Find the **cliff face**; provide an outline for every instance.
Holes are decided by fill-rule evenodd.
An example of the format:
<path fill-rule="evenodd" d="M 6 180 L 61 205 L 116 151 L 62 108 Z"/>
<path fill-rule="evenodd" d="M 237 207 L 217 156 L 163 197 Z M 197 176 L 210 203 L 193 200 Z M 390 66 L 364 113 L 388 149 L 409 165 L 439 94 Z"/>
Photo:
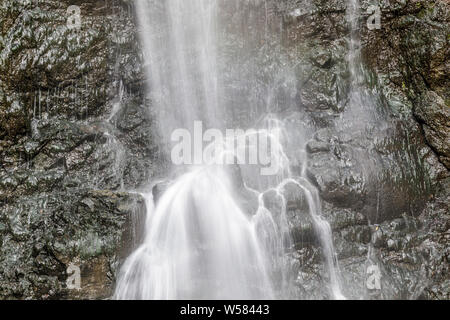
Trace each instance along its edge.
<path fill-rule="evenodd" d="M 0 250 L 0 298 L 105 298 L 111 295 L 119 262 L 139 240 L 139 224 L 145 205 L 141 196 L 125 190 L 136 190 L 164 170 L 153 125 L 151 103 L 145 99 L 143 66 L 133 14 L 133 1 L 20 1 L 0 0 Z M 360 131 L 340 125 L 340 119 L 349 113 L 352 82 L 348 59 L 348 37 L 350 32 L 346 15 L 347 1 L 284 1 L 247 2 L 238 15 L 228 17 L 230 35 L 244 34 L 255 41 L 244 48 L 248 56 L 228 57 L 230 69 L 239 68 L 242 73 L 260 71 L 267 62 L 293 76 L 299 85 L 291 101 L 286 101 L 281 76 L 277 113 L 291 120 L 295 131 L 306 117 L 318 130 L 308 142 L 309 175 L 320 191 L 325 214 L 332 225 L 336 248 L 345 280 L 352 285 L 346 294 L 356 298 L 364 294 L 367 257 L 376 252 L 372 259 L 383 268 L 382 291 L 370 292 L 375 297 L 449 299 L 448 261 L 449 239 L 448 203 L 450 154 L 449 81 L 449 3 L 445 1 L 381 1 L 381 29 L 366 29 L 368 1 L 361 1 L 360 29 L 364 92 L 374 101 L 373 106 L 382 119 L 382 126 L 366 125 L 361 114 Z M 307 218 L 293 199 L 289 212 L 296 249 L 298 284 L 307 297 L 327 298 L 322 286 L 320 252 Z M 240 106 L 249 94 L 239 89 L 239 80 L 231 71 L 227 75 L 228 93 Z M 81 267 L 81 290 L 66 289 L 67 267 L 72 264 Z M 274 28 L 282 42 L 264 43 L 255 28 Z M 81 8 L 80 28 L 76 28 L 76 11 L 67 11 L 72 4 Z M 276 75 L 267 70 L 257 76 L 276 83 Z M 234 47 L 239 39 L 229 36 L 222 48 Z M 238 107 L 232 112 L 246 121 L 245 108 Z M 296 151 L 295 143 L 288 149 Z"/>
<path fill-rule="evenodd" d="M 325 212 L 332 224 L 338 254 L 345 282 L 351 284 L 348 296 L 358 298 L 366 292 L 364 275 L 369 261 L 383 269 L 382 292 L 368 291 L 375 298 L 448 298 L 448 205 L 448 158 L 449 145 L 448 60 L 449 50 L 448 39 L 449 3 L 444 1 L 383 1 L 379 3 L 381 15 L 381 29 L 370 29 L 365 25 L 374 11 L 368 12 L 368 8 L 375 3 L 368 1 L 360 1 L 361 10 L 358 16 L 362 66 L 356 66 L 361 77 L 356 84 L 352 82 L 348 56 L 349 23 L 346 11 L 349 1 L 287 1 L 274 6 L 284 13 L 285 39 L 284 46 L 289 54 L 297 55 L 295 67 L 297 77 L 301 83 L 299 90 L 299 108 L 306 111 L 320 129 L 308 143 L 310 165 L 309 174 L 320 190 Z M 299 241 L 301 261 L 312 261 L 300 268 L 306 292 L 310 293 L 314 286 L 310 270 L 317 270 L 311 247 Z M 361 84 L 362 98 L 356 102 L 370 107 L 359 113 L 352 104 L 351 90 Z M 357 115 L 350 117 L 352 124 L 346 127 L 340 124 L 349 112 Z M 375 108 L 375 124 L 364 114 Z M 293 210 L 294 224 L 302 219 L 299 211 Z M 297 226 L 294 233 L 300 239 L 305 230 Z M 324 297 L 326 293 L 320 292 L 316 297 Z"/>

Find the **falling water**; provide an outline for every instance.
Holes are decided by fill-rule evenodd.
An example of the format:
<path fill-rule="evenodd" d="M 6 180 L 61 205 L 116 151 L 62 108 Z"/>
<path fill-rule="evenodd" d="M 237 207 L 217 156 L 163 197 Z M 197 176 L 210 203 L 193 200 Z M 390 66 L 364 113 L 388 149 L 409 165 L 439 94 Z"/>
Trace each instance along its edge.
<path fill-rule="evenodd" d="M 381 127 L 385 122 L 381 120 L 380 116 L 377 112 L 376 104 L 373 95 L 367 87 L 366 82 L 366 73 L 364 69 L 361 57 L 361 38 L 360 34 L 361 22 L 360 24 L 361 10 L 359 0 L 348 0 L 347 5 L 346 16 L 349 26 L 349 48 L 347 57 L 350 74 L 350 94 L 348 106 L 343 114 L 343 127 L 350 128 L 354 131 L 363 131 L 375 127 Z"/>
<path fill-rule="evenodd" d="M 216 165 L 221 158 L 232 156 L 239 160 L 239 153 L 226 142 L 215 149 L 213 161 L 209 164 L 184 168 L 185 173 L 172 181 L 161 196 L 146 202 L 155 204 L 147 208 L 145 239 L 140 247 L 129 256 L 121 268 L 114 297 L 118 299 L 257 299 L 294 298 L 287 254 L 293 248 L 286 213 L 285 185 L 291 181 L 303 190 L 314 225 L 322 244 L 326 267 L 330 275 L 330 293 L 333 298 L 343 298 L 340 288 L 339 275 L 329 224 L 321 217 L 320 201 L 317 191 L 306 178 L 306 167 L 302 172 L 302 177 L 294 179 L 291 173 L 289 160 L 283 149 L 286 134 L 283 122 L 267 114 L 257 129 L 236 137 L 236 141 L 255 134 L 263 138 L 270 147 L 270 159 L 277 169 L 277 174 L 270 176 L 260 176 L 261 166 Z M 181 128 L 193 131 L 195 121 L 202 121 L 206 126 L 225 129 L 225 106 L 218 64 L 218 0 L 138 0 L 136 9 L 146 65 L 148 69 L 148 91 L 157 116 L 164 145 L 168 145 L 172 131 Z M 279 201 L 279 212 L 269 212 L 264 203 L 264 193 L 273 190 Z M 256 146 L 250 143 L 246 148 L 251 152 Z"/>
<path fill-rule="evenodd" d="M 319 236 L 325 262 L 326 268 L 329 274 L 330 280 L 330 291 L 333 298 L 339 300 L 346 299 L 341 290 L 340 272 L 332 237 L 332 232 L 330 224 L 322 216 L 321 206 L 318 191 L 304 176 L 296 180 L 292 179 L 286 182 L 291 182 L 296 184 L 303 190 L 307 200 L 310 215 L 313 220 L 315 231 Z"/>
<path fill-rule="evenodd" d="M 116 297 L 120 299 L 227 299 L 231 298 L 242 299 L 273 298 L 272 289 L 265 268 L 264 258 L 251 222 L 235 202 L 231 194 L 231 184 L 224 172 L 218 168 L 198 168 L 179 178 L 160 199 L 156 208 L 149 216 L 147 222 L 148 233 L 143 245 L 129 257 L 123 268 L 122 279 L 119 283 L 116 292 Z"/>
<path fill-rule="evenodd" d="M 119 299 L 138 299 L 273 298 L 274 294 L 267 270 L 266 256 L 260 246 L 252 219 L 241 208 L 234 198 L 231 179 L 222 166 L 200 166 L 189 171 L 174 182 L 158 201 L 155 209 L 148 212 L 146 235 L 143 245 L 129 257 L 121 270 L 115 296 Z M 142 0 L 137 2 L 137 15 L 142 30 L 141 37 L 149 68 L 149 83 L 152 100 L 157 107 L 161 134 L 167 144 L 171 132 L 178 128 L 185 128 L 192 131 L 194 122 L 199 120 L 210 126 L 223 129 L 223 117 L 220 113 L 217 81 L 215 23 L 217 3 L 211 0 L 187 0 L 149 1 Z"/>

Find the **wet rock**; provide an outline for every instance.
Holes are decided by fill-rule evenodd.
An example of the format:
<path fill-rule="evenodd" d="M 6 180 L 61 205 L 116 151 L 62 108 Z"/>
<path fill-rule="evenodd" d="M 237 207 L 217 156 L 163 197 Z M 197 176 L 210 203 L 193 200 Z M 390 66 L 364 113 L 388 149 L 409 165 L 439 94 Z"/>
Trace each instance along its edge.
<path fill-rule="evenodd" d="M 229 175 L 231 181 L 232 187 L 232 191 L 237 201 L 241 208 L 246 213 L 250 216 L 256 214 L 259 204 L 258 194 L 254 191 L 248 188 L 247 187 L 243 178 L 241 167 L 238 165 L 226 165 L 225 168 L 226 171 Z"/>
<path fill-rule="evenodd" d="M 171 182 L 169 181 L 162 181 L 164 182 L 157 183 L 152 189 L 153 200 L 155 204 L 157 204 L 159 200 L 167 189 L 168 189 L 171 184 Z"/>
<path fill-rule="evenodd" d="M 284 185 L 282 189 L 282 193 L 285 199 L 286 203 L 286 208 L 289 212 L 289 210 L 300 210 L 303 212 L 309 213 L 310 208 L 304 191 L 300 186 L 293 182 L 289 182 Z"/>
<path fill-rule="evenodd" d="M 134 235 L 126 233 L 124 225 L 130 222 L 135 211 L 143 211 L 144 201 L 139 196 L 108 191 L 74 191 L 72 193 L 46 194 L 18 199 L 18 203 L 10 203 L 4 209 L 6 214 L 2 220 L 6 223 L 7 228 L 3 233 L 3 245 L 0 251 L 1 271 L 0 281 L 2 289 L 0 293 L 2 297 L 10 297 L 23 298 L 30 297 L 41 299 L 45 296 L 52 298 L 89 298 L 108 297 L 111 293 L 114 276 L 113 269 L 119 259 L 121 250 L 127 247 L 121 242 Z M 67 268 L 71 263 L 81 267 L 81 291 L 66 289 Z M 16 263 L 20 263 L 23 274 L 20 281 L 17 277 Z"/>
<path fill-rule="evenodd" d="M 313 55 L 312 59 L 315 64 L 322 68 L 329 68 L 331 67 L 332 59 L 332 53 L 331 53 L 327 51 L 323 51 L 319 50 L 318 52 L 313 53 Z"/>
<path fill-rule="evenodd" d="M 316 247 L 319 243 L 319 240 L 315 230 L 313 221 L 311 217 L 308 212 L 298 210 L 294 211 L 290 210 L 292 211 L 288 211 L 287 216 L 289 222 L 291 235 L 293 241 L 296 248 L 300 249 L 306 246 L 315 245 Z"/>
<path fill-rule="evenodd" d="M 387 245 L 389 249 L 393 250 L 397 250 L 399 249 L 399 245 L 398 241 L 391 239 L 390 238 L 387 242 Z"/>
<path fill-rule="evenodd" d="M 283 214 L 283 210 L 285 210 L 285 201 L 283 197 L 274 190 L 269 190 L 263 193 L 263 201 L 264 207 L 270 211 L 272 215 L 279 216 Z"/>
<path fill-rule="evenodd" d="M 348 88 L 342 86 L 343 82 L 341 78 L 342 75 L 333 73 L 327 70 L 317 68 L 312 70 L 310 75 L 306 83 L 304 83 L 301 89 L 300 97 L 303 105 L 307 110 L 316 112 L 325 110 L 330 111 L 341 112 L 345 106 L 347 100 Z"/>
<path fill-rule="evenodd" d="M 138 196 L 114 191 L 120 189 L 134 189 L 139 187 L 150 173 L 150 164 L 157 156 L 149 134 L 148 116 L 143 110 L 148 109 L 148 103 L 141 98 L 143 83 L 142 63 L 134 43 L 136 34 L 131 12 L 123 2 L 118 1 L 108 7 L 95 2 L 79 2 L 82 26 L 80 30 L 67 28 L 67 11 L 70 1 L 4 1 L 0 9 L 0 70 L 2 74 L 0 86 L 0 237 L 2 244 L 0 251 L 0 299 L 105 298 L 111 295 L 118 263 L 136 243 L 136 233 L 130 227 L 137 211 L 143 212 L 143 201 Z M 142 106 L 134 116 L 123 116 L 122 126 L 117 128 L 106 121 L 118 96 L 119 82 L 123 82 L 124 100 L 131 108 L 125 108 L 124 114 L 132 114 L 135 106 Z M 66 289 L 67 268 L 70 263 L 80 265 L 82 286 L 80 291 Z M 124 41 L 114 40 L 115 28 L 126 30 L 131 37 Z M 124 169 L 133 166 L 134 170 Z"/>

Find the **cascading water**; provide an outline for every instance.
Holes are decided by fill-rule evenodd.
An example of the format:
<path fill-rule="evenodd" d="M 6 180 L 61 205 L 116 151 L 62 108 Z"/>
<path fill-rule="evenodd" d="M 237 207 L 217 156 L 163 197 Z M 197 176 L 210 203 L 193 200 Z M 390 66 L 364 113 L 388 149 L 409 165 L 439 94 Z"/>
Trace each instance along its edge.
<path fill-rule="evenodd" d="M 293 182 L 302 188 L 306 197 L 309 209 L 309 212 L 313 220 L 316 231 L 320 238 L 325 262 L 330 279 L 330 291 L 334 299 L 342 300 L 346 299 L 341 290 L 340 272 L 332 238 L 332 232 L 330 224 L 321 216 L 321 207 L 319 195 L 317 189 L 304 177 L 302 177 L 297 180 L 286 180 L 289 182 Z"/>
<path fill-rule="evenodd" d="M 215 151 L 210 163 L 186 168 L 186 172 L 174 180 L 160 198 L 147 200 L 155 205 L 148 208 L 144 243 L 125 261 L 121 269 L 114 297 L 118 299 L 256 299 L 295 298 L 287 254 L 292 246 L 286 214 L 286 201 L 283 190 L 287 183 L 293 183 L 303 190 L 315 228 L 323 248 L 325 264 L 330 277 L 330 296 L 337 299 L 344 298 L 340 290 L 339 273 L 332 240 L 330 225 L 321 216 L 320 201 L 317 190 L 306 178 L 306 158 L 302 163 L 302 177 L 292 178 L 289 161 L 282 147 L 287 133 L 282 122 L 269 115 L 265 115 L 259 129 L 250 131 L 227 140 L 223 145 L 210 144 Z M 163 144 L 168 145 L 172 131 L 183 127 L 193 133 L 197 120 L 220 130 L 225 128 L 225 106 L 218 64 L 218 0 L 139 0 L 136 9 L 141 32 L 141 40 L 147 61 L 149 90 L 153 106 L 157 110 Z M 252 135 L 257 135 L 269 145 L 271 162 L 277 173 L 271 176 L 260 176 L 261 166 L 216 165 L 222 160 L 231 156 L 239 161 L 241 156 L 261 146 L 251 143 L 245 147 L 244 153 L 233 148 L 238 141 L 248 141 Z M 274 190 L 279 203 L 279 212 L 272 212 L 265 207 L 264 194 Z M 257 206 L 252 210 L 242 202 L 250 203 L 253 197 Z M 194 158 L 202 151 L 194 150 Z"/>
<path fill-rule="evenodd" d="M 376 103 L 379 97 L 377 92 L 372 92 L 367 84 L 368 75 L 364 68 L 361 57 L 361 16 L 362 8 L 359 0 L 347 0 L 347 6 L 346 15 L 350 30 L 348 60 L 348 65 L 350 73 L 350 94 L 348 106 L 342 116 L 340 127 L 346 129 L 350 129 L 353 135 L 361 137 L 363 141 L 365 136 L 376 136 L 381 141 L 384 139 L 390 139 L 387 128 L 391 128 L 390 116 L 379 107 L 380 103 Z M 379 214 L 380 190 L 376 190 L 376 212 L 371 215 L 368 211 L 367 214 L 369 227 L 372 232 L 371 240 L 367 249 L 366 270 L 368 275 L 374 272 L 381 278 L 380 270 L 384 270 L 381 257 L 380 249 L 375 247 L 374 243 L 382 232 L 377 224 L 379 222 Z M 365 180 L 370 181 L 377 181 L 377 186 L 380 182 L 380 178 L 382 175 L 382 163 L 377 163 L 376 160 L 370 159 L 365 156 L 362 156 L 357 159 L 364 167 Z M 389 285 L 384 285 L 382 290 L 376 291 L 370 290 L 368 286 L 363 294 L 365 298 L 382 297 L 392 297 L 394 294 L 389 287 Z M 384 272 L 383 277 L 394 281 L 389 275 Z M 366 154 L 368 150 L 362 150 Z"/>
<path fill-rule="evenodd" d="M 266 258 L 258 242 L 253 222 L 239 207 L 233 198 L 230 181 L 224 168 L 207 166 L 196 168 L 178 178 L 159 200 L 155 209 L 148 212 L 146 238 L 143 245 L 129 258 L 123 267 L 116 291 L 116 298 L 166 299 L 209 298 L 274 298 L 265 262 Z M 166 134 L 178 128 L 185 128 L 192 131 L 194 122 L 198 120 L 217 128 L 223 128 L 218 99 L 216 58 L 215 21 L 216 1 L 195 0 L 191 1 L 172 0 L 168 1 L 137 1 L 138 20 L 142 28 L 142 42 L 148 59 L 150 92 L 159 112 L 158 116 L 163 138 L 166 143 L 170 139 Z"/>

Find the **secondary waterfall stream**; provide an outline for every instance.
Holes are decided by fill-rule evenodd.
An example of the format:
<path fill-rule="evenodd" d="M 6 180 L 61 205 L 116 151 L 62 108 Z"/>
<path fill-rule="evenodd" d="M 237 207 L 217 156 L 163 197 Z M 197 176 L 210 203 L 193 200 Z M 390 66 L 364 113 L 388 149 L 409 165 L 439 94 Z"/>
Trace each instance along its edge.
<path fill-rule="evenodd" d="M 118 299 L 257 299 L 296 298 L 287 252 L 293 249 L 286 212 L 285 186 L 291 182 L 302 191 L 323 252 L 325 269 L 329 276 L 329 290 L 331 298 L 342 299 L 339 269 L 334 249 L 330 225 L 322 216 L 318 191 L 309 181 L 306 174 L 307 160 L 303 158 L 301 176 L 296 177 L 291 173 L 289 160 L 283 148 L 288 132 L 276 115 L 262 113 L 256 129 L 235 138 L 244 140 L 253 134 L 267 139 L 272 161 L 278 170 L 275 175 L 262 177 L 259 173 L 260 165 L 250 166 L 204 164 L 195 166 L 186 166 L 158 199 L 148 198 L 145 239 L 141 246 L 127 258 L 120 272 L 114 297 Z M 141 41 L 148 68 L 148 89 L 153 106 L 157 110 L 162 144 L 169 145 L 171 132 L 182 127 L 193 134 L 195 121 L 201 121 L 206 126 L 226 130 L 226 107 L 218 63 L 218 42 L 220 6 L 217 0 L 139 0 L 136 10 L 141 32 Z M 264 194 L 269 191 L 275 192 L 280 210 L 274 213 L 265 207 Z M 237 151 L 225 143 L 214 155 L 213 162 L 226 156 L 239 157 Z M 256 207 L 246 206 L 254 198 Z M 257 146 L 250 144 L 247 151 Z M 261 186 L 257 190 L 253 185 Z"/>

